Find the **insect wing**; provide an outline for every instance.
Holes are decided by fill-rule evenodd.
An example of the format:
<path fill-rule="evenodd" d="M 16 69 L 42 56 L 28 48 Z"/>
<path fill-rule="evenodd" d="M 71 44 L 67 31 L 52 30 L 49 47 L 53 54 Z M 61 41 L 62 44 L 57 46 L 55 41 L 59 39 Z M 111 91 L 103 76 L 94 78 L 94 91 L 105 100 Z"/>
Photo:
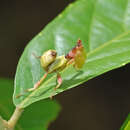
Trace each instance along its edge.
<path fill-rule="evenodd" d="M 83 68 L 82 67 L 85 63 L 87 57 L 86 52 L 84 48 L 80 48 L 82 49 L 78 50 L 75 56 L 74 60 L 75 62 L 74 67 L 77 69 Z"/>

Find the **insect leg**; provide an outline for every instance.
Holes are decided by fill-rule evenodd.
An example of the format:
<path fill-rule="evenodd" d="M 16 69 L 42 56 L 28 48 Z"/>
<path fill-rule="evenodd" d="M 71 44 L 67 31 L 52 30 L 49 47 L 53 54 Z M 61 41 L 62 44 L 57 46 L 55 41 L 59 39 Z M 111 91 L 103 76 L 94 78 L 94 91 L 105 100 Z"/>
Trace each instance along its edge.
<path fill-rule="evenodd" d="M 55 86 L 54 91 L 56 91 L 56 89 L 60 87 L 62 83 L 62 78 L 60 74 L 58 72 L 57 75 L 57 83 L 58 83 L 56 87 Z M 51 100 L 55 94 L 53 93 L 50 97 Z"/>
<path fill-rule="evenodd" d="M 54 88 L 55 90 L 61 86 L 62 82 L 62 78 L 60 74 L 58 72 L 57 74 L 57 81 L 58 85 Z"/>
<path fill-rule="evenodd" d="M 47 77 L 48 73 L 46 72 L 43 76 L 34 86 L 35 87 L 25 90 L 27 92 L 33 91 L 38 88 L 46 77 Z"/>
<path fill-rule="evenodd" d="M 24 94 L 19 94 L 15 97 L 18 98 L 22 96 L 24 96 Z"/>
<path fill-rule="evenodd" d="M 72 59 L 69 61 L 68 60 L 67 66 L 73 63 L 74 62 L 74 58 Z"/>

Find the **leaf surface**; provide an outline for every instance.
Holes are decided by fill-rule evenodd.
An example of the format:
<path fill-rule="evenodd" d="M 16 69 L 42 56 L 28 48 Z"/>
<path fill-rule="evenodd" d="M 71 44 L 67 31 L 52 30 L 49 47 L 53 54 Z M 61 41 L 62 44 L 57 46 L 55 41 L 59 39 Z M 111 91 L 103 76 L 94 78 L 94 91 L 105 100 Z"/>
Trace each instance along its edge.
<path fill-rule="evenodd" d="M 42 99 L 45 99 L 78 85 L 106 72 L 111 70 L 125 65 L 130 62 L 130 0 L 94 0 L 80 0 L 71 4 L 58 16 L 50 23 L 29 43 L 20 59 L 17 69 L 15 81 L 14 104 L 24 108 L 33 103 Z M 24 93 L 25 90 L 33 87 L 36 82 L 40 79 L 45 72 L 40 65 L 40 61 L 32 55 L 34 53 L 38 56 L 42 55 L 46 50 L 51 49 L 55 49 L 58 53 L 59 56 L 65 54 L 74 47 L 78 38 L 82 40 L 84 47 L 87 52 L 87 59 L 85 64 L 81 71 L 76 71 L 71 65 L 61 72 L 63 83 L 61 87 L 54 92 L 54 88 L 56 85 L 56 78 L 55 74 L 50 74 L 47 78 L 38 89 L 31 93 L 27 93 L 23 96 L 18 99 L 15 97 L 19 94 Z"/>

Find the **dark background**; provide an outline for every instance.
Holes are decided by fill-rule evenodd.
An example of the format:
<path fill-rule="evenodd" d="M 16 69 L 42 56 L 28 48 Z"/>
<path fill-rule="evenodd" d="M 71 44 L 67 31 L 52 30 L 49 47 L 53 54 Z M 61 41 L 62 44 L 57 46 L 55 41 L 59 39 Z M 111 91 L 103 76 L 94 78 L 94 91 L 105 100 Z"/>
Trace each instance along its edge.
<path fill-rule="evenodd" d="M 127 116 L 130 111 L 130 75 L 130 64 L 123 67 L 109 72 L 87 82 L 75 88 L 60 94 L 55 97 L 60 103 L 62 107 L 62 111 L 56 121 L 50 125 L 49 130 L 118 130 Z M 24 48 L 29 41 L 47 24 L 65 8 L 73 0 L 40 0 L 36 1 L 32 0 L 10 1 L 5 0 L 0 2 L 0 77 L 5 77 L 14 78 L 15 73 L 17 64 L 21 54 L 23 52 Z"/>

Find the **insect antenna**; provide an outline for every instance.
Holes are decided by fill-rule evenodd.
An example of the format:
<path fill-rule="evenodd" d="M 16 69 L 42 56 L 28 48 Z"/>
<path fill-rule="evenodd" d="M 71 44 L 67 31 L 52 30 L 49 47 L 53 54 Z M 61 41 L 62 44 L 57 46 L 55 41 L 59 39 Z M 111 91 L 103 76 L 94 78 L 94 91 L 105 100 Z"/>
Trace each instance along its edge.
<path fill-rule="evenodd" d="M 32 54 L 35 58 L 40 59 L 41 57 L 42 56 L 38 56 L 34 53 L 32 53 Z"/>

